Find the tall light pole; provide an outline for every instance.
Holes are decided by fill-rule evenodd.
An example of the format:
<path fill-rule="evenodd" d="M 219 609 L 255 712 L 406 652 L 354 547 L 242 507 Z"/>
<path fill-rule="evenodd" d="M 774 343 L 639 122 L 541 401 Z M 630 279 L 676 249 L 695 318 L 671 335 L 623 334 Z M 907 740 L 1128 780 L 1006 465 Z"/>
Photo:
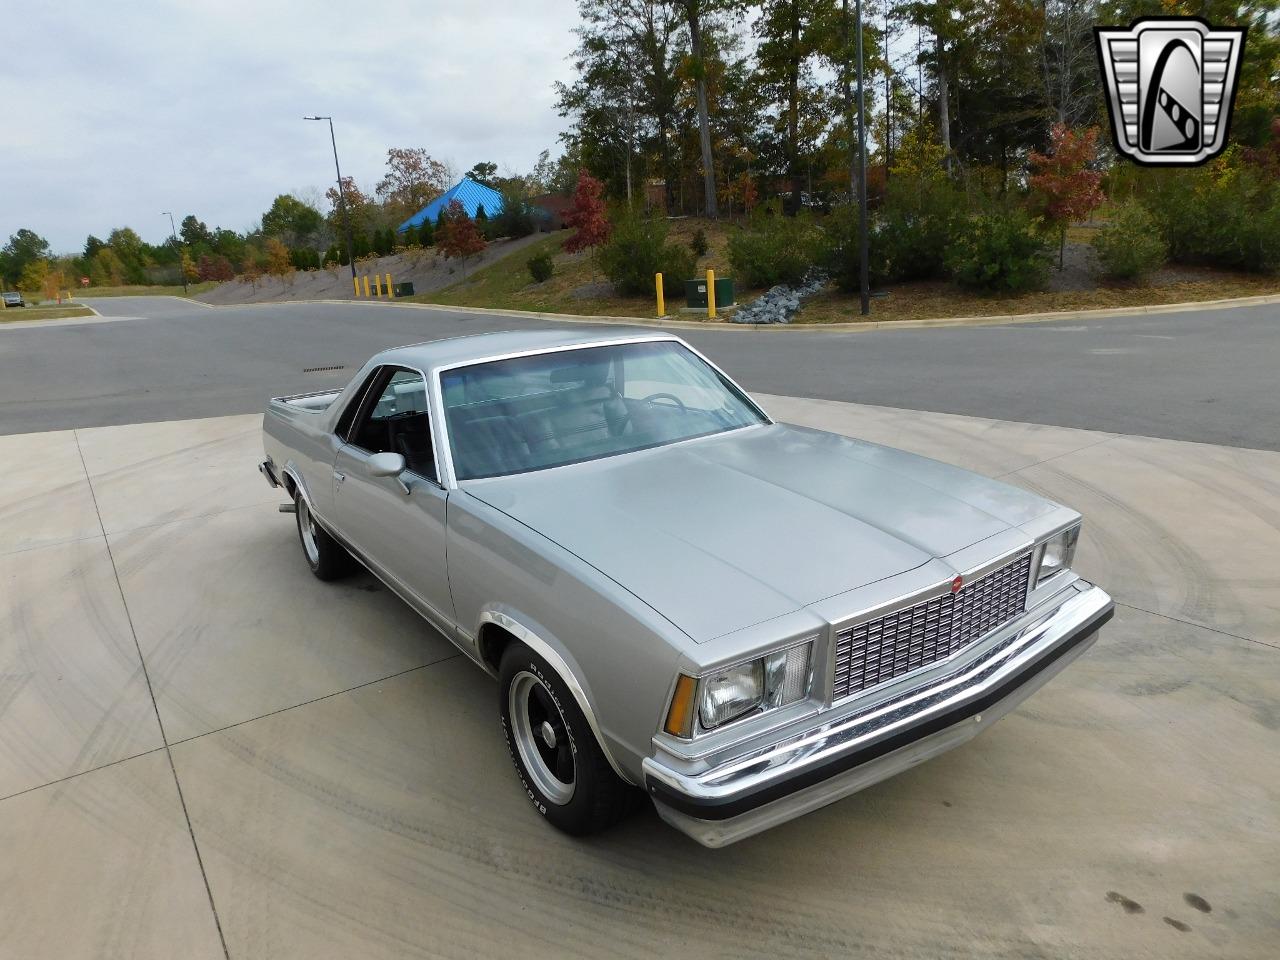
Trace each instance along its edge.
<path fill-rule="evenodd" d="M 188 288 L 185 267 L 182 261 L 180 245 L 176 233 L 173 214 L 168 211 L 163 211 L 161 215 L 168 215 L 171 225 L 171 237 L 173 241 L 175 249 L 179 254 L 179 268 L 184 290 L 184 295 L 188 293 Z"/>
<path fill-rule="evenodd" d="M 861 313 L 866 316 L 869 312 L 869 294 L 867 216 L 865 116 L 863 62 L 862 2 L 855 0 L 856 61 L 857 145 L 855 149 L 850 128 L 850 178 L 851 194 L 857 194 L 859 208 L 859 257 Z M 853 99 L 848 80 L 848 64 L 844 63 L 841 74 L 847 121 L 852 128 Z M 847 53 L 849 40 L 849 0 L 841 0 L 843 43 Z"/>
<path fill-rule="evenodd" d="M 346 244 L 349 263 L 353 280 L 356 278 L 356 269 L 354 263 L 352 231 L 350 218 L 345 197 L 345 192 L 338 159 L 332 116 L 317 116 L 303 117 L 304 120 L 319 121 L 328 121 L 329 126 L 337 176 L 340 205 L 342 212 L 346 237 Z"/>
<path fill-rule="evenodd" d="M 867 212 L 867 183 L 864 83 L 863 41 L 862 0 L 856 0 L 855 11 L 858 130 L 859 184 L 860 281 L 861 315 L 869 314 L 869 282 Z"/>

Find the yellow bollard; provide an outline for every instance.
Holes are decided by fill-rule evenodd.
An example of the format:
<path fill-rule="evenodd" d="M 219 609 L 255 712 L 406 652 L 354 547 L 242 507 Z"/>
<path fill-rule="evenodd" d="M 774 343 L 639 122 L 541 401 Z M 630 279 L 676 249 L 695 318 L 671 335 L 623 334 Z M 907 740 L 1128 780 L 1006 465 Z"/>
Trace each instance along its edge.
<path fill-rule="evenodd" d="M 360 295 L 359 279 L 353 276 L 354 296 L 358 298 Z"/>
<path fill-rule="evenodd" d="M 663 275 L 661 272 L 655 274 L 655 282 L 657 306 L 657 316 L 661 318 L 665 316 L 664 287 Z"/>
<path fill-rule="evenodd" d="M 381 275 L 375 274 L 374 278 L 375 296 L 381 298 L 382 296 L 382 288 Z"/>
<path fill-rule="evenodd" d="M 386 279 L 386 289 L 388 298 L 393 298 L 393 290 L 391 276 L 389 272 L 385 275 Z"/>
<path fill-rule="evenodd" d="M 363 277 L 363 296 L 367 298 L 370 296 L 370 290 L 369 279 L 367 275 Z"/>
<path fill-rule="evenodd" d="M 708 269 L 706 273 L 707 299 L 707 315 L 710 320 L 716 318 L 715 290 L 714 284 L 715 278 L 713 269 Z"/>

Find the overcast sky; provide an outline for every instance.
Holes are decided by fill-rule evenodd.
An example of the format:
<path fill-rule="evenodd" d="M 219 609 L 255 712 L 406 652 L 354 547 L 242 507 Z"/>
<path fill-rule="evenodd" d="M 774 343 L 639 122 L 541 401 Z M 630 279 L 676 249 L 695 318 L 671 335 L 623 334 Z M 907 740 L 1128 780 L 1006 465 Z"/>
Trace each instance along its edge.
<path fill-rule="evenodd" d="M 169 3 L 68 0 L 56 4 L 30 3 L 9 11 L 0 58 L 0 243 L 22 226 L 48 238 L 56 252 L 77 252 L 89 233 L 105 238 L 112 227 L 129 225 L 152 243 L 169 234 L 164 209 L 241 231 L 253 226 L 279 192 L 315 197 L 335 179 L 327 124 L 303 122 L 303 115 L 333 114 L 343 172 L 370 193 L 382 173 L 388 146 L 423 147 L 461 172 L 481 160 L 526 172 L 544 147 L 555 151 L 563 121 L 555 113 L 552 83 L 569 78 L 576 10 L 573 0 L 505 0 L 492 4 L 383 0 L 377 3 L 272 0 Z"/>

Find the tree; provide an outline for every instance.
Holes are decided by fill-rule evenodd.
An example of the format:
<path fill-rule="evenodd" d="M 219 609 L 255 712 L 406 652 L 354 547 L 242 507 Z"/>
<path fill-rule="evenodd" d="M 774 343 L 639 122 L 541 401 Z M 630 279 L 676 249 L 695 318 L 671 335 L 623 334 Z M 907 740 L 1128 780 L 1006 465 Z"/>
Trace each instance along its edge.
<path fill-rule="evenodd" d="M 125 282 L 125 266 L 113 249 L 109 246 L 102 246 L 90 260 L 88 272 L 93 286 L 119 286 Z"/>
<path fill-rule="evenodd" d="M 704 189 L 704 209 L 707 217 L 718 218 L 718 211 L 707 96 L 707 60 L 704 39 L 704 20 L 710 8 L 715 9 L 714 0 L 680 0 L 688 25 L 690 44 L 690 66 L 695 85 Z"/>
<path fill-rule="evenodd" d="M 401 222 L 416 213 L 447 190 L 452 179 L 452 173 L 446 164 L 431 157 L 424 148 L 390 148 L 387 152 L 387 172 L 374 190 L 393 222 Z M 351 201 L 351 191 L 347 198 Z"/>
<path fill-rule="evenodd" d="M 573 158 L 561 157 L 552 171 L 549 157 L 541 158 L 535 172 L 547 191 L 569 192 L 576 169 L 585 167 L 612 184 L 615 192 L 632 198 L 632 184 L 645 173 L 648 156 L 656 158 L 656 171 L 664 181 L 666 207 L 671 210 L 680 173 L 674 149 L 683 119 L 677 103 L 683 80 L 679 70 L 684 53 L 679 43 L 683 19 L 672 0 L 578 0 L 582 24 L 575 30 L 580 42 L 573 56 L 578 78 L 571 86 L 557 84 L 557 107 L 561 116 L 573 118 L 573 129 L 563 137 Z"/>
<path fill-rule="evenodd" d="M 262 231 L 265 236 L 277 238 L 287 246 L 300 245 L 311 239 L 321 226 L 323 219 L 319 211 L 310 205 L 289 194 L 281 194 L 276 197 L 271 207 L 262 217 Z M 184 219 L 184 232 L 186 223 Z"/>
<path fill-rule="evenodd" d="M 278 237 L 268 236 L 264 244 L 264 251 L 266 260 L 265 267 L 266 273 L 281 280 L 282 284 L 292 279 L 294 268 L 288 247 Z"/>
<path fill-rule="evenodd" d="M 467 214 L 460 201 L 453 199 L 448 206 L 448 218 L 441 231 L 439 242 L 442 253 L 448 258 L 464 258 L 481 252 L 486 248 L 486 243 L 473 220 Z"/>
<path fill-rule="evenodd" d="M 1107 21 L 1099 19 L 1098 0 L 1047 0 L 1044 4 L 1044 41 L 1042 45 L 1041 65 L 1046 102 L 1057 122 L 1072 127 L 1087 125 L 1095 121 L 1101 102 L 1096 50 L 1093 27 Z"/>
<path fill-rule="evenodd" d="M 0 251 L 0 278 L 13 282 L 19 278 L 30 263 L 37 260 L 47 259 L 50 255 L 49 242 L 30 229 L 22 228 L 12 235 L 7 243 Z"/>
<path fill-rule="evenodd" d="M 791 186 L 786 212 L 793 216 L 800 210 L 805 183 L 805 173 L 801 160 L 804 149 L 801 141 L 812 143 L 827 123 L 830 111 L 824 94 L 812 67 L 812 59 L 826 41 L 831 24 L 819 19 L 819 13 L 834 15 L 834 7 L 829 8 L 814 0 L 771 0 L 763 5 L 754 29 L 759 38 L 757 80 L 768 92 L 769 99 L 782 108 L 778 124 L 783 138 L 785 162 Z"/>
<path fill-rule="evenodd" d="M 1079 133 L 1059 123 L 1052 126 L 1050 154 L 1030 153 L 1029 161 L 1034 172 L 1029 181 L 1033 202 L 1049 225 L 1057 228 L 1060 242 L 1059 269 L 1064 265 L 1065 237 L 1068 224 L 1085 220 L 1105 199 L 1101 188 L 1102 172 L 1088 168 L 1096 160 L 1096 143 L 1099 131 L 1093 127 Z"/>
<path fill-rule="evenodd" d="M 330 228 L 334 236 L 345 238 L 347 234 L 347 225 L 342 216 L 342 196 L 345 195 L 345 203 L 348 216 L 351 234 L 355 237 L 366 234 L 377 226 L 380 220 L 380 211 L 376 203 L 359 189 L 351 177 L 342 177 L 343 190 L 341 196 L 336 186 L 328 188 L 324 194 L 330 205 L 330 210 L 327 216 Z"/>
<path fill-rule="evenodd" d="M 226 257 L 219 255 L 202 254 L 197 265 L 197 279 L 201 281 L 226 281 L 234 278 L 234 271 L 231 263 Z"/>
<path fill-rule="evenodd" d="M 471 179 L 479 183 L 493 187 L 498 168 L 496 163 L 482 161 L 475 164 L 467 174 Z"/>
<path fill-rule="evenodd" d="M 207 244 L 212 240 L 212 236 L 206 224 L 189 214 L 182 219 L 179 233 L 183 241 L 190 246 L 194 246 L 198 244 Z"/>
<path fill-rule="evenodd" d="M 146 245 L 135 231 L 127 227 L 113 229 L 109 235 L 108 244 L 119 259 L 124 271 L 123 283 L 134 285 L 144 284 L 147 280 L 146 269 L 152 262 Z"/>
<path fill-rule="evenodd" d="M 86 240 L 84 247 L 83 258 L 90 261 L 98 252 L 106 246 L 105 242 L 93 235 L 89 235 Z"/>
<path fill-rule="evenodd" d="M 569 208 L 564 215 L 565 226 L 576 228 L 577 232 L 565 241 L 563 249 L 571 253 L 601 245 L 608 240 L 611 228 L 607 218 L 603 196 L 603 184 L 584 170 L 579 174 L 578 185 Z"/>
<path fill-rule="evenodd" d="M 187 282 L 194 282 L 201 278 L 199 276 L 199 271 L 187 248 L 184 247 L 180 252 L 180 267 L 183 276 Z"/>
<path fill-rule="evenodd" d="M 44 258 L 29 260 L 24 266 L 17 280 L 17 288 L 27 294 L 43 294 L 50 268 L 50 262 Z"/>

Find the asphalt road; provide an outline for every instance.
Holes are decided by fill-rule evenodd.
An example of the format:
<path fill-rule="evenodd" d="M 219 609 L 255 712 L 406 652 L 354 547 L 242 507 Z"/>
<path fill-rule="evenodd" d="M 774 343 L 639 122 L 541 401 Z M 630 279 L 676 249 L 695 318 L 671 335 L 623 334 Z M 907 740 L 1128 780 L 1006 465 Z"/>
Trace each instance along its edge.
<path fill-rule="evenodd" d="M 837 400 L 1280 451 L 1280 307 L 1267 306 L 1035 324 L 841 333 L 681 331 L 752 391 Z M 385 304 L 284 304 L 210 308 L 172 297 L 101 299 L 93 305 L 114 322 L 60 322 L 30 327 L 0 327 L 0 434 L 250 413 L 261 409 L 266 397 L 342 384 L 371 353 L 389 346 L 469 333 L 547 325 L 550 321 L 401 308 Z M 307 373 L 307 369 L 339 365 L 343 370 Z"/>

